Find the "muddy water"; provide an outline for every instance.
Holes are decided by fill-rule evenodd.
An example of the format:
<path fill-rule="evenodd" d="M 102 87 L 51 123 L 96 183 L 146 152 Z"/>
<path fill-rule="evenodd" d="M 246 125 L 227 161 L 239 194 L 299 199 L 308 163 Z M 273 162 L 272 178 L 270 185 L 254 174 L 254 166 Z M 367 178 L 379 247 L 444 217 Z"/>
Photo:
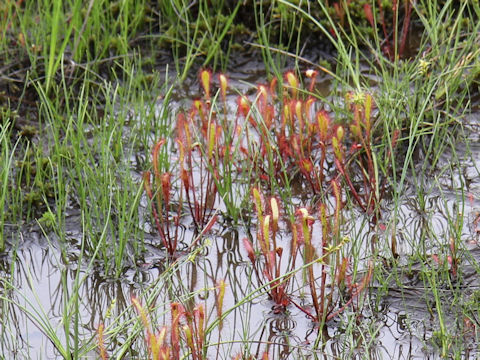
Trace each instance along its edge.
<path fill-rule="evenodd" d="M 116 318 L 125 320 L 129 318 L 124 312 L 129 306 L 131 295 L 140 295 L 150 287 L 170 287 L 161 292 L 155 302 L 159 307 L 159 323 L 169 323 L 168 304 L 172 298 L 181 298 L 192 292 L 197 292 L 190 304 L 205 301 L 211 317 L 215 318 L 215 297 L 211 290 L 221 278 L 228 283 L 224 309 L 233 309 L 226 318 L 221 331 L 212 333 L 211 342 L 226 342 L 219 347 L 219 356 L 226 359 L 242 350 L 242 342 L 250 344 L 250 353 L 261 355 L 268 344 L 271 359 L 330 359 L 334 358 L 411 359 L 438 358 L 438 350 L 433 339 L 439 325 L 432 306 L 433 301 L 419 275 L 424 269 L 421 264 L 410 263 L 409 257 L 419 245 L 432 255 L 441 255 L 446 239 L 451 237 L 449 219 L 456 213 L 463 222 L 461 229 L 461 268 L 464 275 L 465 297 L 462 302 L 473 301 L 474 291 L 479 285 L 478 275 L 480 230 L 475 224 L 480 208 L 480 113 L 478 103 L 473 114 L 465 119 L 464 130 L 469 140 L 468 149 L 463 141 L 455 146 L 462 162 L 450 165 L 451 153 L 443 153 L 439 169 L 449 164 L 451 171 L 435 172 L 426 184 L 427 213 L 420 211 L 415 183 L 408 184 L 397 214 L 398 277 L 388 279 L 387 285 L 374 283 L 364 300 L 364 308 L 356 326 L 354 341 L 344 334 L 348 332 L 341 316 L 330 322 L 324 337 L 327 341 L 322 348 L 316 347 L 317 330 L 308 318 L 295 307 L 289 307 L 286 314 L 275 314 L 267 295 L 253 292 L 258 285 L 240 240 L 252 229 L 234 228 L 222 220 L 215 226 L 209 241 L 192 262 L 184 258 L 178 270 L 164 275 L 165 253 L 157 246 L 160 242 L 148 222 L 139 225 L 146 231 L 147 251 L 144 260 L 126 270 L 119 280 L 111 280 L 103 274 L 100 266 L 77 265 L 81 240 L 80 214 L 74 208 L 66 220 L 66 237 L 71 246 L 67 251 L 70 261 L 65 264 L 52 233 L 45 236 L 37 226 L 31 225 L 12 233 L 13 241 L 19 243 L 14 259 L 11 254 L 2 258 L 2 274 L 18 291 L 4 287 L 0 293 L 18 304 L 4 309 L 4 318 L 9 318 L 0 327 L 7 334 L 0 346 L 5 358 L 58 358 L 58 353 L 33 318 L 47 319 L 62 342 L 66 341 L 61 324 L 64 308 L 72 296 L 75 277 L 80 276 L 78 337 L 82 340 L 96 337 L 96 329 L 101 322 L 109 324 Z M 254 92 L 251 84 L 264 81 L 263 64 L 254 65 L 251 60 L 238 63 L 237 72 L 229 74 L 232 87 L 244 92 Z M 180 103 L 199 96 L 197 79 L 190 79 L 176 92 L 174 99 Z M 345 221 L 350 236 L 369 236 L 355 218 L 359 215 L 353 210 Z M 459 316 L 451 306 L 443 320 L 449 328 L 454 328 Z M 473 356 L 478 333 L 465 338 L 466 349 L 473 348 L 465 357 Z M 194 235 L 186 225 L 183 235 L 187 243 Z M 329 92 L 329 78 L 321 79 L 325 93 Z M 97 359 L 96 349 L 85 349 L 85 354 Z M 384 219 L 394 215 L 387 209 L 394 207 L 385 204 Z M 127 334 L 116 338 L 117 345 L 127 341 Z M 235 308 L 247 296 L 252 297 L 249 301 Z M 298 291 L 295 295 L 300 304 L 303 295 Z M 107 341 L 107 348 L 112 349 L 116 344 Z M 462 190 L 467 200 L 461 205 Z M 211 354 L 212 359 L 216 356 L 216 346 Z M 149 213 L 144 201 L 143 212 Z M 288 235 L 285 231 L 284 241 L 288 243 Z M 387 240 L 389 234 L 379 234 Z M 36 317 L 27 316 L 31 311 Z M 174 108 L 182 105 L 169 104 Z M 429 266 L 438 266 L 432 261 Z"/>

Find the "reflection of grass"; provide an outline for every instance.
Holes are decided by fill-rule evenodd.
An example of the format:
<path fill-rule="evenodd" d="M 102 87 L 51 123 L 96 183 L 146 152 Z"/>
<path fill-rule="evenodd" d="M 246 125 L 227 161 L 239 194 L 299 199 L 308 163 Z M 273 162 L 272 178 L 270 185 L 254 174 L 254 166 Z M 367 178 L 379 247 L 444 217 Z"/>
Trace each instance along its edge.
<path fill-rule="evenodd" d="M 442 355 L 462 353 L 464 346 L 450 327 L 456 320 L 458 332 L 478 338 L 479 296 L 464 281 L 464 265 L 480 273 L 478 262 L 464 247 L 468 196 L 461 165 L 468 156 L 455 151 L 464 115 L 469 112 L 478 81 L 480 52 L 478 42 L 480 8 L 476 3 L 444 1 L 440 7 L 420 0 L 411 14 L 423 28 L 417 53 L 403 60 L 382 48 L 383 34 L 365 34 L 348 13 L 341 14 L 348 29 L 340 27 L 331 9 L 324 8 L 321 1 L 311 13 L 299 1 L 268 1 L 269 14 L 264 11 L 267 2 L 256 2 L 251 21 L 259 28 L 257 40 L 271 83 L 258 85 L 255 96 L 240 95 L 234 114 L 226 97 L 228 80 L 205 71 L 199 73 L 204 96 L 178 117 L 169 106 L 173 86 L 148 70 L 154 61 L 146 50 L 171 45 L 178 77 L 185 79 L 194 65 L 228 66 L 231 42 L 238 28 L 235 22 L 243 2 L 228 10 L 225 1 L 182 1 L 161 2 L 158 9 L 143 1 L 85 2 L 78 1 L 26 2 L 8 0 L 0 5 L 1 57 L 9 75 L 0 77 L 0 252 L 10 251 L 23 223 L 39 225 L 41 231 L 60 251 L 59 268 L 76 266 L 99 271 L 107 278 L 123 279 L 126 271 L 139 271 L 148 245 L 163 249 L 159 240 L 147 245 L 144 230 L 151 225 L 150 212 L 140 173 L 149 167 L 151 147 L 160 139 L 166 139 L 157 159 L 172 177 L 165 195 L 175 209 L 174 232 L 188 222 L 190 211 L 200 236 L 190 240 L 187 256 L 180 255 L 142 296 L 151 307 L 179 302 L 197 304 L 200 297 L 207 299 L 220 275 L 210 267 L 213 249 L 201 230 L 212 227 L 219 202 L 227 209 L 212 230 L 226 224 L 233 230 L 256 231 L 257 247 L 247 242 L 248 254 L 238 245 L 240 237 L 230 239 L 232 249 L 219 256 L 218 263 L 225 266 L 231 253 L 238 257 L 235 269 L 226 270 L 232 286 L 230 306 L 201 329 L 207 339 L 228 320 L 233 327 L 243 323 L 240 349 L 253 354 L 257 330 L 248 324 L 254 304 L 268 292 L 286 316 L 299 308 L 321 325 L 334 318 L 353 347 L 344 352 L 350 357 L 358 344 L 368 350 L 378 334 L 375 321 L 361 320 L 361 304 L 367 309 L 371 283 L 386 291 L 390 278 L 397 280 L 396 287 L 403 291 L 403 273 L 419 277 L 429 310 L 436 321 L 433 337 Z M 1 280 L 7 292 L 1 294 L 2 304 L 31 318 L 64 358 L 77 358 L 96 348 L 93 331 L 87 337 L 79 331 L 80 285 L 87 280 L 74 273 L 72 282 L 63 271 L 59 287 L 63 295 L 59 329 L 32 296 L 20 300 L 22 291 L 14 280 Z M 129 308 L 109 320 L 104 332 L 106 354 L 146 357 L 149 347 L 140 341 L 142 331 L 138 323 L 133 333 L 127 332 L 138 316 Z M 321 31 L 337 51 L 333 71 L 321 67 L 301 77 L 302 53 L 304 28 Z M 207 347 L 233 349 L 237 333 L 208 344 L 202 340 L 191 348 L 186 332 L 184 346 L 201 359 Z M 407 200 L 413 202 L 423 223 L 408 235 L 401 210 Z M 297 266 L 285 266 L 295 258 L 275 242 L 286 239 L 302 242 L 304 259 L 296 258 Z M 273 200 L 259 212 L 247 194 L 250 183 Z M 322 99 L 316 92 L 315 82 L 322 75 L 332 77 L 332 99 Z M 429 201 L 439 193 L 443 203 L 442 234 Z M 78 214 L 78 237 L 73 239 L 65 231 L 73 208 Z M 1 336 L 7 340 L 14 320 L 2 315 Z M 290 53 L 297 69 L 283 73 Z M 447 179 L 459 180 L 458 190 L 445 187 Z M 252 261 L 259 285 L 255 285 L 246 257 Z M 151 198 L 162 196 L 160 183 L 155 183 Z M 327 340 L 319 330 L 316 344 L 320 349 Z M 11 277 L 22 262 L 13 262 L 7 270 Z M 157 218 L 173 215 L 158 205 Z M 164 101 L 158 113 L 155 95 Z M 446 151 L 451 155 L 448 165 L 442 157 Z M 261 342 L 270 346 L 269 339 L 260 334 Z M 179 201 L 181 192 L 192 200 Z M 379 29 L 383 20 L 372 18 Z M 389 299 L 380 289 L 376 296 Z M 177 251 L 176 239 L 169 252 Z"/>
<path fill-rule="evenodd" d="M 14 151 L 15 145 L 12 150 L 10 148 L 8 128 L 9 126 L 9 122 L 10 121 L 6 120 L 4 125 L 0 127 L 0 143 L 1 149 L 0 158 L 0 163 L 2 164 L 2 168 L 0 172 L 0 183 L 2 184 L 0 190 L 0 209 L 3 209 L 0 212 L 0 252 L 3 252 L 5 248 L 5 230 L 5 220 L 6 218 L 5 213 L 6 205 L 10 203 L 10 200 L 8 188 L 10 175 L 10 171 L 12 164 L 12 158 Z"/>

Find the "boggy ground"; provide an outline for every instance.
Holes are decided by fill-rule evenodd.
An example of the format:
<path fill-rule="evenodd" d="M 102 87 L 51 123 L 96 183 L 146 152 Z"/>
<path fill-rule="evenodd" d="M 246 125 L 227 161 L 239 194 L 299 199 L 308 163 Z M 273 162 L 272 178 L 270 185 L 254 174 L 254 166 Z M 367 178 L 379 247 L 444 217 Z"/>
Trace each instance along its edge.
<path fill-rule="evenodd" d="M 387 49 L 380 19 L 378 36 L 361 49 L 355 31 L 329 40 L 335 49 L 325 61 L 321 52 L 303 50 L 296 40 L 287 46 L 273 45 L 279 29 L 269 38 L 268 30 L 244 41 L 241 54 L 216 60 L 228 67 L 226 92 L 218 72 L 201 72 L 202 62 L 211 56 L 196 51 L 207 44 L 200 35 L 180 33 L 190 27 L 177 28 L 179 53 L 164 54 L 151 44 L 140 53 L 124 52 L 136 43 L 149 44 L 147 36 L 129 40 L 124 26 L 142 13 L 111 7 L 110 11 L 125 14 L 124 22 L 103 22 L 117 26 L 111 48 L 91 40 L 89 54 L 80 50 L 85 36 L 62 49 L 40 37 L 27 34 L 30 8 L 7 4 L 8 38 L 20 44 L 27 33 L 26 58 L 13 66 L 12 56 L 2 69 L 1 156 L 1 206 L 5 209 L 0 216 L 2 248 L 2 352 L 6 357 L 121 358 L 154 358 L 154 351 L 174 359 L 178 351 L 188 358 L 333 358 L 475 357 L 478 350 L 478 322 L 479 160 L 478 27 L 471 19 L 479 15 L 475 6 L 447 3 L 413 9 L 418 33 L 417 51 L 397 58 Z M 296 14 L 288 21 L 307 21 L 312 28 L 340 31 L 335 22 L 317 23 L 315 13 L 302 12 L 294 2 L 280 1 L 273 14 Z M 101 8 L 90 8 L 91 17 L 71 18 L 72 32 L 101 22 L 92 14 L 107 15 Z M 45 21 L 54 36 L 56 19 L 41 17 L 33 22 Z M 98 54 L 108 48 L 123 55 Z M 264 11 L 257 10 L 257 22 L 261 25 Z M 150 173 L 151 198 L 148 192 L 146 171 Z M 102 33 L 92 26 L 90 39 Z M 52 14 L 60 14 L 65 8 L 52 7 Z M 151 150 L 163 139 L 155 156 Z M 171 66 L 159 66 L 167 58 Z M 189 46 L 180 39 L 193 39 Z"/>

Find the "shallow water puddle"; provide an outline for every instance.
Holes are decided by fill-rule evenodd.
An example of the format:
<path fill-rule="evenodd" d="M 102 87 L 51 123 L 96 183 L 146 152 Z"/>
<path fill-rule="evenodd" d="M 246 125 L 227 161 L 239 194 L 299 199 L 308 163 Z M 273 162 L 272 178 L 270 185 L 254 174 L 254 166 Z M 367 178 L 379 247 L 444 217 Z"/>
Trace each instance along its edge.
<path fill-rule="evenodd" d="M 348 354 L 353 358 L 365 357 L 364 350 L 368 349 L 370 359 L 437 358 L 439 317 L 435 312 L 436 301 L 428 286 L 426 274 L 446 264 L 448 253 L 445 239 L 452 237 L 452 219 L 457 219 L 460 236 L 458 269 L 463 274 L 461 286 L 465 287 L 465 296 L 460 299 L 465 304 L 478 298 L 478 271 L 480 260 L 480 174 L 479 115 L 478 111 L 466 119 L 465 127 L 470 143 L 468 149 L 462 143 L 456 146 L 461 164 L 450 164 L 451 154 L 443 154 L 438 167 L 449 171 L 434 172 L 425 187 L 424 212 L 419 205 L 417 184 L 409 182 L 398 208 L 396 232 L 398 263 L 382 264 L 392 275 L 384 284 L 376 281 L 362 299 L 364 306 L 354 325 L 346 320 L 351 308 L 329 322 L 324 339 L 329 339 L 319 348 L 316 343 L 318 331 L 304 313 L 290 304 L 285 313 L 275 314 L 272 303 L 266 294 L 255 290 L 259 287 L 241 240 L 248 232 L 255 233 L 256 228 L 232 227 L 227 221 L 218 223 L 198 253 L 181 256 L 177 268 L 165 273 L 166 261 L 160 240 L 148 220 L 138 225 L 145 231 L 146 253 L 143 260 L 127 268 L 117 282 L 106 277 L 99 262 L 89 264 L 86 258 L 78 265 L 83 238 L 80 214 L 73 212 L 66 218 L 66 236 L 70 245 L 63 254 L 57 247 L 54 234 L 43 235 L 38 225 L 13 232 L 11 242 L 19 245 L 2 259 L 2 275 L 5 279 L 0 294 L 11 301 L 4 311 L 0 328 L 10 341 L 0 341 L 2 353 L 17 358 L 57 358 L 58 354 L 44 332 L 49 326 L 63 345 L 67 342 L 62 320 L 75 292 L 72 288 L 78 284 L 79 341 L 94 339 L 100 322 L 110 325 L 117 321 L 130 321 L 133 311 L 129 309 L 131 295 L 140 296 L 155 287 L 164 287 L 154 302 L 158 307 L 156 324 L 170 323 L 169 304 L 172 299 L 184 299 L 190 306 L 203 301 L 211 319 L 215 319 L 215 287 L 222 278 L 228 284 L 223 309 L 231 311 L 225 319 L 222 329 L 213 331 L 210 342 L 225 342 L 217 348 L 221 358 L 230 358 L 244 349 L 244 344 L 249 344 L 250 353 L 260 355 L 268 348 L 272 359 L 322 359 L 341 358 Z M 371 235 L 357 211 L 346 212 L 344 235 L 363 239 L 364 247 Z M 247 89 L 245 82 L 257 82 L 261 72 L 253 70 L 249 64 L 250 72 L 231 75 L 234 87 Z M 463 334 L 458 340 L 467 342 L 472 351 L 464 356 L 473 356 L 479 329 L 472 326 L 472 332 Z M 382 216 L 386 224 L 386 232 L 378 234 L 380 240 L 390 241 L 391 229 L 387 220 L 395 215 L 386 203 Z M 458 329 L 459 316 L 452 305 L 442 322 L 447 328 Z M 178 99 L 198 97 L 194 79 L 174 96 Z M 116 343 L 107 341 L 107 351 L 129 340 L 126 332 L 115 339 Z M 419 251 L 431 257 L 425 262 L 412 262 L 409 257 Z M 187 225 L 181 229 L 187 246 L 195 236 Z M 294 293 L 295 300 L 304 305 L 304 292 L 301 285 Z M 93 341 L 83 352 L 94 358 L 98 357 Z M 447 287 L 439 296 L 444 306 L 448 306 L 449 295 Z M 147 201 L 144 197 L 141 218 L 149 219 Z M 290 233 L 282 228 L 282 240 L 288 245 Z M 216 356 L 217 346 L 208 351 L 211 358 Z M 354 249 L 347 246 L 345 251 L 356 251 L 361 255 L 363 249 Z M 131 328 L 141 334 L 142 330 L 132 324 Z M 81 281 L 75 284 L 76 275 Z"/>

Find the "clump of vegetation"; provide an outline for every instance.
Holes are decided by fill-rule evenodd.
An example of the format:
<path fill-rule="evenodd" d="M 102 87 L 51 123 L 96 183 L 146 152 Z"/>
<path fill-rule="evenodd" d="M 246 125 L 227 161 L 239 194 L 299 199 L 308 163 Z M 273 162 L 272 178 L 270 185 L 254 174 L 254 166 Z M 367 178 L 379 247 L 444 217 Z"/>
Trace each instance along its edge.
<path fill-rule="evenodd" d="M 473 280 L 478 273 L 478 167 L 477 130 L 480 11 L 477 2 L 384 0 L 336 1 L 245 1 L 205 0 L 82 2 L 31 2 L 8 0 L 0 4 L 0 208 L 0 352 L 6 356 L 35 356 L 30 329 L 41 329 L 48 357 L 83 358 L 98 352 L 99 357 L 267 359 L 314 357 L 318 354 L 353 358 L 361 348 L 371 355 L 384 328 L 383 318 L 392 318 L 421 343 L 414 347 L 446 357 L 470 357 L 477 347 L 479 303 Z M 227 70 L 241 66 L 251 71 L 249 60 L 263 60 L 265 79 L 241 92 L 234 83 L 252 81 L 251 73 L 229 79 Z M 409 45 L 411 30 L 419 40 Z M 51 285 L 58 276 L 58 286 L 43 286 L 47 279 Z M 301 338 L 299 329 L 312 330 Z"/>

